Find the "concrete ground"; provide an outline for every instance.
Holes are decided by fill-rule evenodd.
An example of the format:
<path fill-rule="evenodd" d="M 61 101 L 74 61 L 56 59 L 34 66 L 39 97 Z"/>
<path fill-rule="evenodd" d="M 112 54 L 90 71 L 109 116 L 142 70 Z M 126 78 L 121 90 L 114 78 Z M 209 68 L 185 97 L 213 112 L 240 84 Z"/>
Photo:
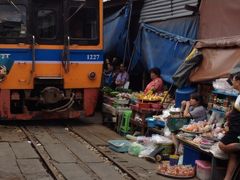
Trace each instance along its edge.
<path fill-rule="evenodd" d="M 117 153 L 109 149 L 107 141 L 111 139 L 122 139 L 124 138 L 101 124 L 101 115 L 97 114 L 90 118 L 72 121 L 65 120 L 57 121 L 11 122 L 2 122 L 0 125 L 0 179 L 12 180 L 23 179 L 31 180 L 40 179 L 40 180 L 61 179 L 77 180 L 80 179 L 88 180 L 93 179 L 114 180 L 127 179 L 147 179 L 151 180 L 160 179 L 170 179 L 156 174 L 157 164 L 149 162 L 143 159 L 126 154 Z M 26 130 L 31 136 L 26 135 Z M 108 158 L 102 155 L 107 154 Z M 130 175 L 125 172 L 126 170 Z"/>

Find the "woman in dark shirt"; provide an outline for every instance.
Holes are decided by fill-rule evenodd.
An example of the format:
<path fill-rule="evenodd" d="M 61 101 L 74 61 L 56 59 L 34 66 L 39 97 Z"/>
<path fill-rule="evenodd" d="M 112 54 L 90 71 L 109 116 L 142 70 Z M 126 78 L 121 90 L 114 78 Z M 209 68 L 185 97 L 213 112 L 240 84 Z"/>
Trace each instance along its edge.
<path fill-rule="evenodd" d="M 229 159 L 228 166 L 225 178 L 224 180 L 231 180 L 232 178 L 233 173 L 239 161 L 240 144 L 238 138 L 239 135 L 240 137 L 240 95 L 239 95 L 236 100 L 233 109 L 227 116 L 228 120 L 229 130 L 226 134 L 221 140 L 219 144 L 219 148 L 223 151 L 229 155 Z M 239 91 L 240 93 L 240 72 L 233 76 L 232 83 L 233 88 Z"/>

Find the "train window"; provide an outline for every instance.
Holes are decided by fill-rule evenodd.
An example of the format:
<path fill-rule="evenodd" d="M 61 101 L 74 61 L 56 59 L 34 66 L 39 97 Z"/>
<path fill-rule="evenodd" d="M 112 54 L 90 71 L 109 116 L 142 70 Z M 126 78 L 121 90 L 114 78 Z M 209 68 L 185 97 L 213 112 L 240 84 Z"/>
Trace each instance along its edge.
<path fill-rule="evenodd" d="M 39 37 L 39 38 L 44 39 L 52 39 L 56 37 L 56 31 L 57 27 L 56 22 L 56 12 L 52 10 L 39 10 L 37 16 L 37 22 L 38 20 L 37 27 L 37 33 Z"/>
<path fill-rule="evenodd" d="M 73 17 L 69 20 L 69 33 L 71 38 L 71 42 L 85 45 L 98 44 L 99 42 L 99 23 L 98 6 L 94 7 L 91 7 L 85 6 L 80 9 L 79 7 L 74 7 L 70 8 L 69 15 Z"/>
<path fill-rule="evenodd" d="M 0 38 L 22 38 L 26 37 L 27 26 L 26 25 L 26 10 L 25 6 L 21 5 L 4 4 L 0 4 Z"/>

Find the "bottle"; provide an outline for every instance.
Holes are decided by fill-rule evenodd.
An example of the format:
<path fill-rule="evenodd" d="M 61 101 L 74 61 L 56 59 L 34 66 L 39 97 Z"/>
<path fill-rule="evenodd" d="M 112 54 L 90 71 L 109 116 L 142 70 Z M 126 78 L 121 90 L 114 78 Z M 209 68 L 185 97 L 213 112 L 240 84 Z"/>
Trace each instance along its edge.
<path fill-rule="evenodd" d="M 217 102 L 217 96 L 215 94 L 213 97 L 213 103 L 216 104 Z"/>
<path fill-rule="evenodd" d="M 223 102 L 223 107 L 227 108 L 228 106 L 229 101 L 228 98 L 225 98 Z"/>

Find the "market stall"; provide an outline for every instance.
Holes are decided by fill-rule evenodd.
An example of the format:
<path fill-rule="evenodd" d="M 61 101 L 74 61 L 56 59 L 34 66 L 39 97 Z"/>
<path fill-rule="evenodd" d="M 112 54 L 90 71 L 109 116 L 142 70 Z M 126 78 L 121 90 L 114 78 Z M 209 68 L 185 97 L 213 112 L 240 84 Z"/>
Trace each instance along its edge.
<path fill-rule="evenodd" d="M 115 124 L 115 129 L 117 132 L 127 134 L 139 130 L 143 136 L 149 128 L 161 127 L 161 128 L 165 126 L 165 121 L 161 119 L 163 110 L 172 103 L 172 100 L 166 91 L 162 93 L 158 94 L 145 94 L 141 92 L 140 93 L 134 92 L 132 94 L 131 90 L 123 89 L 118 89 L 120 88 L 114 90 L 108 87 L 105 87 L 102 89 L 103 93 L 103 102 L 102 106 L 103 122 L 110 122 Z"/>
<path fill-rule="evenodd" d="M 237 92 L 226 84 L 226 79 L 219 79 L 213 82 L 212 87 L 213 90 L 205 92 L 205 96 L 207 92 L 208 115 L 206 119 L 201 121 L 196 122 L 189 118 L 184 117 L 181 108 L 175 108 L 173 104 L 177 102 L 171 99 L 166 92 L 159 94 L 154 94 L 132 93 L 124 97 L 125 101 L 129 101 L 124 105 L 119 105 L 115 110 L 120 108 L 126 108 L 132 112 L 128 124 L 128 128 L 124 135 L 129 134 L 133 134 L 135 130 L 140 130 L 140 136 L 127 135 L 128 143 L 121 143 L 116 147 L 121 147 L 126 145 L 125 152 L 127 152 L 131 155 L 137 156 L 153 162 L 160 162 L 156 172 L 160 175 L 177 178 L 187 178 L 195 176 L 195 175 L 200 178 L 222 179 L 226 169 L 226 161 L 227 159 L 225 155 L 217 152 L 218 148 L 218 142 L 224 135 L 229 130 L 226 121 L 226 113 L 232 106 L 237 96 Z M 182 145 L 182 151 L 180 151 L 178 155 L 174 155 L 174 148 L 170 133 L 174 131 L 176 134 L 176 138 Z M 113 105 L 120 96 L 120 101 L 123 95 L 119 96 L 121 93 L 113 92 L 116 94 L 112 101 Z M 122 122 L 122 117 L 121 118 L 119 127 L 121 130 Z M 160 141 L 156 143 L 156 137 Z M 184 94 L 184 98 L 189 97 Z M 165 99 L 165 103 L 163 103 L 163 99 Z M 115 112 L 114 116 L 118 116 Z M 161 148 L 164 144 L 165 148 Z"/>

